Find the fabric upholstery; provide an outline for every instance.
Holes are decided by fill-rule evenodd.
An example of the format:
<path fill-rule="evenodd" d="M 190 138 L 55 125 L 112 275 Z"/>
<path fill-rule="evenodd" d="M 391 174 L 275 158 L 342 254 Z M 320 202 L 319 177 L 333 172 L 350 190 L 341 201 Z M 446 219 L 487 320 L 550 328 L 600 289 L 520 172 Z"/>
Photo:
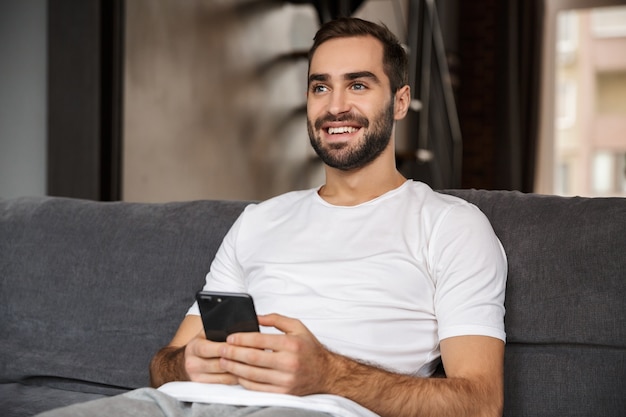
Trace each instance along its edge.
<path fill-rule="evenodd" d="M 24 417 L 52 407 L 118 393 L 148 384 L 148 363 L 153 354 L 170 339 L 202 284 L 212 259 L 225 233 L 247 203 L 232 201 L 198 201 L 166 204 L 106 203 L 47 197 L 0 200 L 0 410 L 5 417 Z M 626 404 L 626 255 L 626 199 L 563 198 L 504 191 L 447 190 L 475 204 L 488 216 L 508 255 L 509 269 L 506 295 L 505 416 L 624 416 Z"/>
<path fill-rule="evenodd" d="M 83 392 L 79 390 L 70 390 L 55 388 L 49 386 L 43 385 L 16 383 L 4 383 L 0 385 L 0 414 L 4 417 L 29 417 L 41 412 L 71 404 L 93 400 L 107 397 L 106 395 Z"/>
<path fill-rule="evenodd" d="M 157 349 L 168 343 L 203 282 L 211 261 L 224 235 L 246 204 L 242 202 L 213 202 L 209 201 L 163 204 L 100 203 L 78 200 L 53 198 L 27 199 L 0 201 L 0 382 L 42 380 L 49 387 L 104 394 L 149 385 L 148 367 L 150 359 Z M 0 386 L 0 396 L 4 396 L 5 388 Z"/>
<path fill-rule="evenodd" d="M 502 191 L 458 190 L 448 192 L 476 204 L 490 220 L 507 253 L 509 265 L 505 305 L 506 309 L 505 324 L 507 343 L 505 354 L 505 416 L 626 416 L 626 287 L 626 198 L 569 198 Z"/>

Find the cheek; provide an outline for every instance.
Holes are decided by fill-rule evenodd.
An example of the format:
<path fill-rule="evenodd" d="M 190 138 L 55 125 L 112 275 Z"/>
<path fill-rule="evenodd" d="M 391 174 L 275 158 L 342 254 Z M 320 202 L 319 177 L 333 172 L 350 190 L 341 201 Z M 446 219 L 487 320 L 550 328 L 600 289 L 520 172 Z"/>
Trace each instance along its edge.
<path fill-rule="evenodd" d="M 314 102 L 310 100 L 307 100 L 306 110 L 307 118 L 312 121 L 313 121 L 320 116 L 321 107 L 318 102 Z"/>
<path fill-rule="evenodd" d="M 354 106 L 354 111 L 366 117 L 371 121 L 387 109 L 390 103 L 390 99 L 386 96 L 382 96 L 368 101 L 364 101 Z"/>
<path fill-rule="evenodd" d="M 375 106 L 366 106 L 360 105 L 362 106 L 354 107 L 353 109 L 353 113 L 360 116 L 364 117 L 369 120 L 370 126 L 371 127 L 372 126 L 372 122 L 376 119 L 376 115 L 381 111 Z"/>

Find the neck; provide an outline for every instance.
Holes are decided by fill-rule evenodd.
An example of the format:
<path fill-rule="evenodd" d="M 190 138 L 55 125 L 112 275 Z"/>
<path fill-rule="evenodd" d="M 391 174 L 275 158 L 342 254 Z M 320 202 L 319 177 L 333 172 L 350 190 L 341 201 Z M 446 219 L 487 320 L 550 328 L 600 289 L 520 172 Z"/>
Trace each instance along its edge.
<path fill-rule="evenodd" d="M 382 153 L 376 160 L 364 167 L 351 171 L 342 171 L 326 166 L 326 184 L 319 191 L 319 195 L 326 201 L 334 205 L 351 206 L 361 204 L 374 199 L 402 185 L 407 179 L 395 168 L 395 158 L 392 145 Z"/>

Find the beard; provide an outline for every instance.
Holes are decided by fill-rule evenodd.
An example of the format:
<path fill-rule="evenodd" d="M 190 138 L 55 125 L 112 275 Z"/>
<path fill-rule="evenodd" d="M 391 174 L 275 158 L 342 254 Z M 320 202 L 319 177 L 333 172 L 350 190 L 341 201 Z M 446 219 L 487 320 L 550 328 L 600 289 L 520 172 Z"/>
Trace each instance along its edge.
<path fill-rule="evenodd" d="M 365 166 L 375 160 L 386 148 L 390 142 L 394 124 L 394 105 L 393 101 L 374 118 L 371 131 L 369 131 L 370 121 L 365 117 L 350 113 L 338 116 L 327 115 L 316 120 L 314 125 L 307 117 L 307 129 L 311 145 L 322 161 L 329 166 L 344 171 L 351 171 Z M 315 133 L 320 131 L 322 125 L 328 122 L 355 122 L 363 129 L 367 130 L 364 135 L 362 139 L 355 143 L 348 142 L 342 143 L 324 144 L 320 134 Z"/>

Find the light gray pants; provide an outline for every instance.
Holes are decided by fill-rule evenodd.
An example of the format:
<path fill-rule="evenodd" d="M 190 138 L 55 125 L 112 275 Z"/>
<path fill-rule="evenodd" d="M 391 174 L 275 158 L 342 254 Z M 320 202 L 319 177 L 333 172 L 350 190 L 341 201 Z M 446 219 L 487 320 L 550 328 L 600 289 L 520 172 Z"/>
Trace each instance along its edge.
<path fill-rule="evenodd" d="M 72 405 L 39 414 L 37 417 L 245 417 L 329 417 L 329 414 L 315 411 L 280 407 L 248 407 L 214 404 L 188 403 L 179 401 L 172 397 L 152 388 L 142 388 L 120 395 Z"/>

